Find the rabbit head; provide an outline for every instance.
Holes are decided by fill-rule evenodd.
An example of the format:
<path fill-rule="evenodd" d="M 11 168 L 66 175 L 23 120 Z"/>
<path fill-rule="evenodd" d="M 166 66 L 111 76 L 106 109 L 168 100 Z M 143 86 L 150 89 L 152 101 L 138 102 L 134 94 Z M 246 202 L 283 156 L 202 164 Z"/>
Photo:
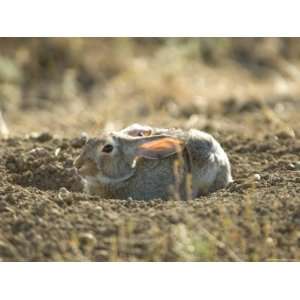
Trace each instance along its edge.
<path fill-rule="evenodd" d="M 185 146 L 185 141 L 166 135 L 140 137 L 132 136 L 119 132 L 117 133 L 112 133 L 103 137 L 89 139 L 83 149 L 81 154 L 75 161 L 75 167 L 77 168 L 80 175 L 87 180 L 91 180 L 100 182 L 103 184 L 112 184 L 124 181 L 126 180 L 135 174 L 139 159 L 145 159 L 158 160 L 163 159 L 169 156 L 182 151 Z"/>

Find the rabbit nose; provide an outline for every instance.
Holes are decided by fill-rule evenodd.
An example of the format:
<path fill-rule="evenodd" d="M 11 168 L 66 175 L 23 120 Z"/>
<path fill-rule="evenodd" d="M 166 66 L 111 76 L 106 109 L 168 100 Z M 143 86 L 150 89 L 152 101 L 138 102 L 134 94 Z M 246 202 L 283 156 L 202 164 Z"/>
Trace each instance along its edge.
<path fill-rule="evenodd" d="M 97 174 L 97 169 L 96 165 L 92 161 L 88 160 L 81 164 L 79 168 L 77 168 L 77 171 L 79 175 L 84 177 L 87 176 L 96 176 Z"/>
<path fill-rule="evenodd" d="M 81 155 L 77 157 L 74 162 L 74 167 L 75 165 L 78 174 L 84 177 L 85 176 L 95 176 L 97 173 L 97 168 L 94 162 L 91 160 Z"/>

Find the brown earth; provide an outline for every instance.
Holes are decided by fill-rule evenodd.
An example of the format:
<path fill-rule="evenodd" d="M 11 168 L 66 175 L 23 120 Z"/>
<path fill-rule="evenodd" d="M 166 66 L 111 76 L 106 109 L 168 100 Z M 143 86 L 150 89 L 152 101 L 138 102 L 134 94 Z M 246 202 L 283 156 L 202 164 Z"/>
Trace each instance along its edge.
<path fill-rule="evenodd" d="M 0 140 L 0 259 L 4 261 L 245 261 L 281 261 L 300 260 L 300 88 L 297 61 L 293 64 L 288 60 L 274 59 L 276 67 L 266 67 L 267 73 L 259 70 L 260 77 L 235 61 L 226 61 L 220 65 L 208 65 L 180 53 L 173 53 L 173 45 L 159 45 L 163 41 L 158 40 L 145 46 L 146 55 L 138 45 L 138 53 L 124 53 L 127 61 L 122 63 L 112 54 L 101 48 L 103 56 L 111 58 L 111 65 L 102 62 L 102 72 L 107 78 L 98 78 L 91 62 L 80 66 L 81 81 L 88 82 L 86 77 L 95 82 L 92 89 L 83 91 L 74 85 L 72 72 L 77 72 L 77 65 L 63 69 L 67 87 L 46 78 L 28 86 L 18 83 L 1 83 L 0 96 L 5 94 L 9 101 L 1 103 L 10 133 L 9 137 Z M 220 141 L 230 158 L 235 182 L 225 189 L 191 201 L 155 200 L 149 202 L 118 199 L 103 199 L 99 196 L 89 196 L 83 193 L 81 183 L 73 169 L 73 160 L 79 153 L 83 143 L 80 137 L 82 131 L 94 136 L 104 129 L 118 129 L 134 122 L 139 122 L 157 126 L 195 128 L 209 132 Z M 41 100 L 41 84 L 43 80 L 47 91 L 42 95 L 46 100 Z M 51 88 L 58 89 L 63 95 L 58 100 L 56 91 L 52 97 Z M 21 41 L 21 55 L 27 49 Z M 59 60 L 61 53 L 53 60 Z M 18 103 L 11 104 L 14 98 Z"/>

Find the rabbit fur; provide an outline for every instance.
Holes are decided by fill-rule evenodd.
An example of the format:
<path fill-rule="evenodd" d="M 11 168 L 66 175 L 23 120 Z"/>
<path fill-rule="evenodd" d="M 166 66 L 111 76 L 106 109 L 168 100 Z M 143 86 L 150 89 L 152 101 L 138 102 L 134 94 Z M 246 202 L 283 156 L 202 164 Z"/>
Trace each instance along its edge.
<path fill-rule="evenodd" d="M 159 198 L 164 199 L 172 197 L 179 197 L 183 199 L 194 198 L 224 187 L 232 181 L 230 164 L 226 154 L 220 145 L 210 134 L 194 129 L 183 131 L 179 129 L 151 128 L 153 127 L 137 124 L 132 125 L 118 132 L 113 132 L 102 137 L 89 139 L 75 163 L 79 173 L 83 178 L 85 190 L 87 193 L 100 195 L 105 198 L 147 200 Z M 108 147 L 109 144 L 113 149 L 110 154 L 103 152 L 104 147 Z"/>

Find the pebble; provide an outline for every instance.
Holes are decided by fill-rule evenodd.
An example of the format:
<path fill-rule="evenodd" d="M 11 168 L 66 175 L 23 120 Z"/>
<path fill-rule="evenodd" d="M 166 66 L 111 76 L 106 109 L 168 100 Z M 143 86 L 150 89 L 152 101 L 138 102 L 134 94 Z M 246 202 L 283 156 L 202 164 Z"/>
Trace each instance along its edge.
<path fill-rule="evenodd" d="M 41 142 L 45 142 L 49 141 L 53 138 L 51 134 L 47 132 L 43 132 L 45 133 L 41 133 L 37 138 L 38 141 Z"/>
<path fill-rule="evenodd" d="M 256 181 L 260 181 L 261 180 L 261 176 L 258 174 L 254 174 L 254 178 Z"/>
<path fill-rule="evenodd" d="M 62 187 L 59 189 L 58 196 L 59 200 L 65 200 L 71 197 L 71 193 L 64 187 Z"/>
<path fill-rule="evenodd" d="M 79 236 L 79 240 L 82 245 L 94 246 L 95 245 L 97 241 L 93 234 L 91 233 L 81 233 Z"/>
<path fill-rule="evenodd" d="M 270 237 L 269 236 L 266 240 L 266 243 L 271 246 L 274 245 L 274 240 Z"/>
<path fill-rule="evenodd" d="M 46 142 L 52 139 L 53 137 L 50 133 L 46 132 L 39 133 L 35 132 L 34 132 L 30 134 L 29 137 L 30 138 L 34 139 L 41 143 Z"/>
<path fill-rule="evenodd" d="M 293 130 L 291 129 L 288 130 L 279 132 L 277 135 L 277 137 L 281 139 L 285 139 L 294 138 L 295 136 L 295 134 Z"/>
<path fill-rule="evenodd" d="M 57 209 L 53 207 L 54 208 L 52 208 L 48 211 L 57 216 L 59 216 L 61 215 L 61 212 Z"/>
<path fill-rule="evenodd" d="M 55 152 L 54 153 L 56 157 L 58 156 L 61 150 L 61 148 L 56 148 Z"/>
<path fill-rule="evenodd" d="M 76 148 L 80 148 L 84 145 L 85 145 L 86 142 L 88 138 L 88 136 L 85 132 L 81 133 L 80 137 L 74 138 L 71 142 L 72 147 Z"/>
<path fill-rule="evenodd" d="M 103 210 L 104 209 L 100 206 L 96 206 L 95 209 L 96 212 L 102 212 Z"/>
<path fill-rule="evenodd" d="M 295 165 L 293 163 L 289 163 L 287 167 L 288 170 L 295 170 Z"/>
<path fill-rule="evenodd" d="M 29 150 L 29 154 L 38 155 L 38 156 L 42 156 L 47 154 L 47 150 L 43 148 L 39 147 L 35 148 L 30 151 Z"/>

